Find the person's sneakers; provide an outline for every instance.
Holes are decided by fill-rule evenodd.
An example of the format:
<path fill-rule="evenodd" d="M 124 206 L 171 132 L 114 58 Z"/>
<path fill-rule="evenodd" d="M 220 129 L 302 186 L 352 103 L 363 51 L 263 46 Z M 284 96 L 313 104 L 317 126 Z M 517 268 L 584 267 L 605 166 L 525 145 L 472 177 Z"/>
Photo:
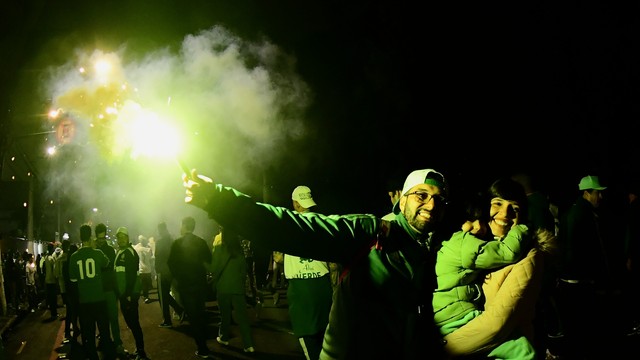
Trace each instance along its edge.
<path fill-rule="evenodd" d="M 219 343 L 223 345 L 227 346 L 229 345 L 229 341 L 223 340 L 219 335 L 216 339 L 218 343 Z"/>
<path fill-rule="evenodd" d="M 158 325 L 158 326 L 162 328 L 172 328 L 172 325 L 173 324 L 164 322 Z"/>
<path fill-rule="evenodd" d="M 197 356 L 200 358 L 207 359 L 212 359 L 214 358 L 212 353 L 209 351 L 196 351 L 195 354 Z"/>
<path fill-rule="evenodd" d="M 252 345 L 251 347 L 245 348 L 244 347 L 244 352 L 247 353 L 254 353 L 255 351 L 254 347 Z"/>
<path fill-rule="evenodd" d="M 147 304 L 151 303 L 151 299 L 147 297 L 146 299 L 145 297 L 144 303 Z"/>

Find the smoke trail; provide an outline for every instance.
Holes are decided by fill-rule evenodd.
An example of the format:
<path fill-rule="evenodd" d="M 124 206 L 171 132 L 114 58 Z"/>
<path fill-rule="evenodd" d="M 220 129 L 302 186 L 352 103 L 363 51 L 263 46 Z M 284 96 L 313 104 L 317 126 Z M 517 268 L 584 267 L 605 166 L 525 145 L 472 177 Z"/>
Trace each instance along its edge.
<path fill-rule="evenodd" d="M 184 203 L 179 170 L 174 159 L 146 156 L 135 144 L 142 142 L 159 150 L 168 147 L 169 136 L 179 137 L 182 144 L 181 158 L 190 166 L 240 188 L 248 185 L 264 167 L 280 158 L 288 142 L 300 140 L 306 134 L 302 116 L 310 100 L 310 92 L 307 86 L 295 73 L 295 60 L 267 40 L 248 42 L 218 26 L 185 38 L 177 52 L 168 47 L 134 59 L 125 45 L 111 54 L 97 49 L 90 53 L 78 52 L 73 62 L 52 70 L 47 92 L 52 96 L 54 107 L 59 108 L 76 124 L 74 140 L 60 147 L 58 157 L 52 164 L 49 194 L 64 199 L 67 212 L 75 213 L 80 222 L 88 220 L 109 222 L 110 227 L 125 226 L 149 236 L 159 221 L 177 224 L 182 216 L 193 215 Z M 100 60 L 110 67 L 104 76 L 93 68 Z M 157 133 L 160 126 L 164 128 L 164 136 Z M 94 208 L 100 209 L 93 214 L 88 211 Z"/>

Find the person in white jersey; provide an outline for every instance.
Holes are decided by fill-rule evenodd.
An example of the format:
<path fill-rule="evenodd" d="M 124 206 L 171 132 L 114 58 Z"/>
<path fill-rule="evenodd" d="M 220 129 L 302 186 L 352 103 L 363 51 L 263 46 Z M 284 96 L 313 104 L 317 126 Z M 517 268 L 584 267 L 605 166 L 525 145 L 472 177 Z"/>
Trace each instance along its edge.
<path fill-rule="evenodd" d="M 328 262 L 284 254 L 284 274 L 288 282 L 287 295 L 289 307 L 289 313 L 294 334 L 299 340 L 307 360 L 318 359 L 321 351 L 324 333 L 328 323 L 332 300 L 333 289 L 330 274 L 330 266 Z M 310 209 L 316 205 L 308 186 L 297 186 L 292 193 L 293 209 L 302 214 L 312 214 Z M 274 253 L 274 257 L 280 254 Z"/>

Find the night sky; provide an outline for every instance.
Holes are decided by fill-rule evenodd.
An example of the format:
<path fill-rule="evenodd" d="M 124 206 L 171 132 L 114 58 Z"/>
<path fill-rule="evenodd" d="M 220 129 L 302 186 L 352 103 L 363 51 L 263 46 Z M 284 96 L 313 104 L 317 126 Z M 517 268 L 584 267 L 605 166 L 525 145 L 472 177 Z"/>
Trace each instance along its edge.
<path fill-rule="evenodd" d="M 115 50 L 124 42 L 131 53 L 141 56 L 158 48 L 178 49 L 184 37 L 219 25 L 249 42 L 266 38 L 295 60 L 295 71 L 312 92 L 304 117 L 305 135 L 279 143 L 279 156 L 261 160 L 260 156 L 249 152 L 251 159 L 239 165 L 244 173 L 255 168 L 254 184 L 243 182 L 240 190 L 260 197 L 265 178 L 274 203 L 289 206 L 290 191 L 300 183 L 310 186 L 323 213 L 370 212 L 382 215 L 390 208 L 386 194 L 387 183 L 396 177 L 402 180 L 411 169 L 430 167 L 442 169 L 456 188 L 484 187 L 490 180 L 521 170 L 533 172 L 550 192 L 573 197 L 580 177 L 589 174 L 602 176 L 611 187 L 622 186 L 637 172 L 640 152 L 638 141 L 640 42 L 638 6 L 624 2 L 617 4 L 601 1 L 577 2 L 417 3 L 390 1 L 57 1 L 8 1 L 0 5 L 3 47 L 0 96 L 3 144 L 8 143 L 7 136 L 40 131 L 48 100 L 40 85 L 48 67 L 65 64 L 77 49 Z M 206 169 L 206 156 L 199 155 L 193 166 Z"/>

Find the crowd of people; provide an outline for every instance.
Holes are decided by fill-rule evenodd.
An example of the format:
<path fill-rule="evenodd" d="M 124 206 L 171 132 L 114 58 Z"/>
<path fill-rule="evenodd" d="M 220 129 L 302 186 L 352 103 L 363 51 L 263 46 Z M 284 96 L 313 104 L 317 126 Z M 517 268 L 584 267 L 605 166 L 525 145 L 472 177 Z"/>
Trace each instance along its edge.
<path fill-rule="evenodd" d="M 244 353 L 257 352 L 246 307 L 260 304 L 280 266 L 284 278 L 293 333 L 307 359 L 460 358 L 541 359 L 599 359 L 612 332 L 600 325 L 608 322 L 619 336 L 640 336 L 640 316 L 635 312 L 613 324 L 603 309 L 614 300 L 632 307 L 629 290 L 622 286 L 628 281 L 637 281 L 640 265 L 640 233 L 634 225 L 640 218 L 637 186 L 628 186 L 628 201 L 607 201 L 607 188 L 596 175 L 585 175 L 576 185 L 576 200 L 560 207 L 524 172 L 496 179 L 489 187 L 466 193 L 452 204 L 452 189 L 442 173 L 431 168 L 411 171 L 400 188 L 388 189 L 393 209 L 383 217 L 368 214 L 328 215 L 320 212 L 308 186 L 298 186 L 293 190 L 290 209 L 261 203 L 194 171 L 184 176 L 185 202 L 205 210 L 219 225 L 220 232 L 209 242 L 195 234 L 195 218 L 183 217 L 178 238 L 171 236 L 164 221 L 158 224 L 156 237 L 139 235 L 132 245 L 127 227 L 118 227 L 113 243 L 104 224 L 94 226 L 80 226 L 80 245 L 65 239 L 58 247 L 51 243 L 39 260 L 28 252 L 3 263 L 5 271 L 16 271 L 24 282 L 8 292 L 23 300 L 32 311 L 42 299 L 50 314 L 46 321 L 58 320 L 58 301 L 66 308 L 64 342 L 71 342 L 86 358 L 99 359 L 98 350 L 108 359 L 129 357 L 120 337 L 119 316 L 123 317 L 135 340 L 135 358 L 148 359 L 137 304 L 151 302 L 150 292 L 155 278 L 158 291 L 160 327 L 171 328 L 174 320 L 186 321 L 195 344 L 195 355 L 201 358 L 215 358 L 207 342 L 205 311 L 209 293 L 214 291 L 221 319 L 215 340 L 224 346 L 230 345 L 232 323 L 238 326 Z"/>
<path fill-rule="evenodd" d="M 634 336 L 638 334 L 637 317 L 618 321 L 614 333 L 602 327 L 598 316 L 606 316 L 605 306 L 615 299 L 631 298 L 619 284 L 636 271 L 638 241 L 629 204 L 604 201 L 607 188 L 596 175 L 587 175 L 575 183 L 576 199 L 562 208 L 539 189 L 529 174 L 520 173 L 498 179 L 487 188 L 456 197 L 457 203 L 451 204 L 451 189 L 442 173 L 432 169 L 422 169 L 409 173 L 401 189 L 388 189 L 394 210 L 383 219 L 369 214 L 329 215 L 308 211 L 316 202 L 301 206 L 294 190 L 292 209 L 260 203 L 195 171 L 183 177 L 187 203 L 203 209 L 219 224 L 256 244 L 268 247 L 297 261 L 292 265 L 283 264 L 285 275 L 304 263 L 339 264 L 342 269 L 330 303 L 330 313 L 321 332 L 322 345 L 318 354 L 310 351 L 310 335 L 299 335 L 307 359 L 455 358 L 548 359 L 578 359 L 601 358 L 611 336 Z M 292 324 L 301 310 L 290 298 Z M 306 300 L 306 316 L 322 307 Z M 287 276 L 289 290 L 295 277 Z M 623 220 L 624 225 L 614 224 L 613 219 Z M 324 269 L 314 271 L 321 279 Z M 302 201 L 312 199 L 309 192 Z"/>

